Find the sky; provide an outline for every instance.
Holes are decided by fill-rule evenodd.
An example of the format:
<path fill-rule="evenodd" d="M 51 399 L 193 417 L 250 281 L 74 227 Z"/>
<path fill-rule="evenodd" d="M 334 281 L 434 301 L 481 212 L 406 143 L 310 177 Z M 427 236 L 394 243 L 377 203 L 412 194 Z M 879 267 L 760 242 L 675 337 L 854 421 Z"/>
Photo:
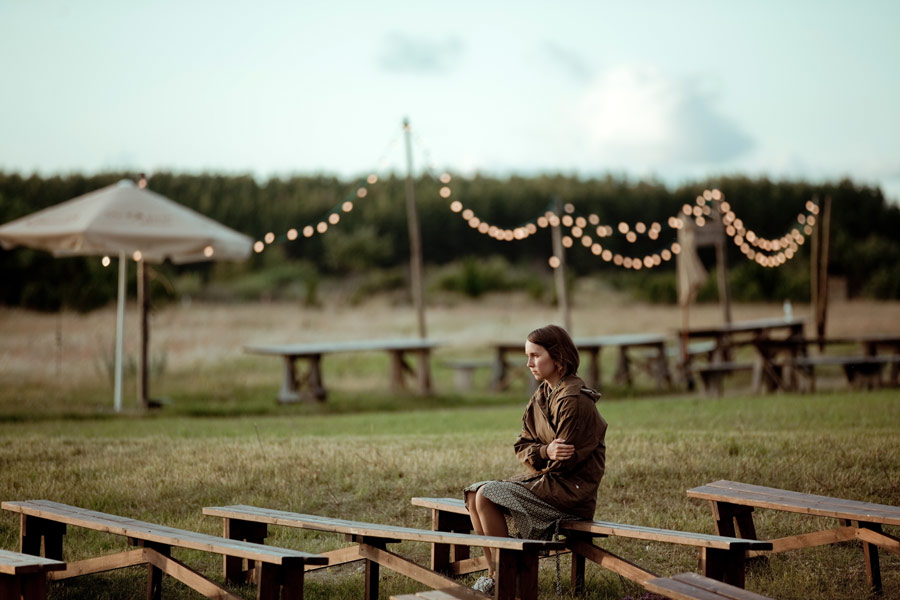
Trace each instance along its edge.
<path fill-rule="evenodd" d="M 859 183 L 880 186 L 889 200 L 900 204 L 900 2 L 875 0 L 682 1 L 454 2 L 384 0 L 377 2 L 151 0 L 143 3 L 97 0 L 0 0 L 0 170 L 30 174 L 96 173 L 110 170 L 241 173 L 265 178 L 322 173 L 348 177 L 407 169 L 402 122 L 410 119 L 413 169 L 496 175 L 551 173 L 657 179 L 672 186 L 710 177 L 741 174 L 823 182 L 848 177 Z"/>

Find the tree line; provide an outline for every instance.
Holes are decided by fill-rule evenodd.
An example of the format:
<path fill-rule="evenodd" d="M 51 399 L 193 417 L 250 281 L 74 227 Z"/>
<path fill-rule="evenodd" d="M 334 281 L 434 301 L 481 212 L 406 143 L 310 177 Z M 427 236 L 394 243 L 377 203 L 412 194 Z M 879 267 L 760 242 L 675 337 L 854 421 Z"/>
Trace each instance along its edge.
<path fill-rule="evenodd" d="M 658 240 L 641 239 L 630 245 L 618 236 L 597 240 L 612 251 L 639 257 L 658 251 L 676 238 L 665 223 L 705 189 L 719 188 L 747 228 L 764 237 L 779 238 L 797 225 L 796 217 L 808 200 L 832 199 L 830 274 L 845 279 L 848 295 L 887 299 L 900 299 L 900 207 L 887 203 L 881 190 L 846 179 L 825 183 L 728 176 L 670 188 L 657 181 L 612 176 L 584 178 L 560 174 L 501 178 L 480 175 L 453 178 L 449 199 L 438 193 L 443 184 L 428 175 L 414 181 L 427 271 L 465 262 L 476 265 L 490 259 L 535 272 L 548 272 L 547 258 L 551 255 L 550 231 L 545 229 L 523 241 L 502 242 L 477 232 L 448 206 L 457 199 L 484 221 L 509 229 L 524 225 L 560 202 L 571 204 L 579 215 L 597 214 L 603 224 L 660 222 L 664 228 Z M 173 279 L 185 273 L 204 283 L 226 272 L 231 278 L 297 263 L 316 278 L 344 277 L 403 270 L 409 259 L 404 177 L 389 175 L 370 185 L 366 180 L 313 175 L 259 181 L 248 175 L 158 173 L 148 177 L 150 189 L 259 240 L 271 231 L 277 241 L 243 263 L 221 267 L 210 264 L 157 267 Z M 64 306 L 86 311 L 115 298 L 115 279 L 96 257 L 54 258 L 48 253 L 22 249 L 0 250 L 1 303 L 51 311 Z M 136 180 L 138 173 L 42 176 L 0 172 L 0 224 L 127 178 Z M 778 269 L 767 269 L 747 260 L 734 244 L 727 244 L 733 295 L 740 300 L 809 299 L 809 246 L 802 247 L 798 257 Z M 566 253 L 572 277 L 599 276 L 623 286 L 642 290 L 652 300 L 674 301 L 674 262 L 644 272 L 623 271 L 577 244 Z M 342 221 L 324 234 L 287 241 L 286 230 L 319 223 L 336 208 Z M 701 250 L 701 259 L 711 268 L 714 257 L 711 250 Z M 355 202 L 352 212 L 340 212 L 340 205 L 347 200 Z M 357 192 L 362 186 L 366 191 L 362 199 Z"/>

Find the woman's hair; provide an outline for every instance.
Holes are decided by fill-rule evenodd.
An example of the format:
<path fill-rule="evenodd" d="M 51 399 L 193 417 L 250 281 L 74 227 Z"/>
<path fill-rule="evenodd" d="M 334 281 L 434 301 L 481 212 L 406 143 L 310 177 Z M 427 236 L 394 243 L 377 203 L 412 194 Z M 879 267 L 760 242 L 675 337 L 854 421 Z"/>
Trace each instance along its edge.
<path fill-rule="evenodd" d="M 539 345 L 547 350 L 552 360 L 558 365 L 562 367 L 564 377 L 576 374 L 580 363 L 579 353 L 573 341 L 565 329 L 555 325 L 550 325 L 537 329 L 528 334 L 527 339 L 531 343 Z"/>

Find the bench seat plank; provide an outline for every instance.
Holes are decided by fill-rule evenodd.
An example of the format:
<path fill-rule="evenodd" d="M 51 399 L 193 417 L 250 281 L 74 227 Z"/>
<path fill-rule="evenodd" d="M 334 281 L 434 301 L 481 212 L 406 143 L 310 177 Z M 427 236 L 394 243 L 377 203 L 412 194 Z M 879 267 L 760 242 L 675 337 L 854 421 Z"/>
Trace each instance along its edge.
<path fill-rule="evenodd" d="M 683 573 L 670 577 L 651 579 L 644 584 L 649 591 L 677 600 L 770 600 L 768 597 L 692 573 Z"/>
<path fill-rule="evenodd" d="M 460 533 L 440 532 L 412 528 L 355 521 L 241 505 L 235 505 L 224 507 L 207 507 L 202 510 L 204 515 L 233 519 L 248 520 L 256 522 L 374 538 L 466 545 L 484 546 L 492 548 L 518 550 L 544 550 L 564 548 L 564 544 L 560 542 L 474 535 Z"/>
<path fill-rule="evenodd" d="M 299 560 L 302 564 L 324 564 L 328 560 L 319 556 L 299 551 L 234 540 L 188 531 L 80 508 L 45 500 L 2 502 L 3 509 L 53 521 L 155 543 L 227 555 L 279 565 Z"/>
<path fill-rule="evenodd" d="M 66 568 L 66 563 L 61 561 L 17 552 L 4 550 L 0 549 L 0 574 L 13 575 L 21 575 L 25 574 L 61 570 Z"/>
<path fill-rule="evenodd" d="M 656 528 L 627 524 L 599 521 L 569 521 L 561 523 L 560 531 L 576 531 L 608 536 L 612 536 L 719 549 L 735 550 L 742 549 L 764 550 L 771 549 L 771 543 L 739 538 Z M 468 514 L 464 501 L 456 498 L 428 498 L 416 497 L 411 500 L 414 505 L 434 509 L 451 511 L 460 514 Z"/>
<path fill-rule="evenodd" d="M 900 507 L 816 495 L 724 480 L 720 480 L 706 485 L 697 487 L 687 491 L 689 497 L 721 502 L 726 502 L 841 519 L 880 523 L 890 525 L 900 525 Z"/>

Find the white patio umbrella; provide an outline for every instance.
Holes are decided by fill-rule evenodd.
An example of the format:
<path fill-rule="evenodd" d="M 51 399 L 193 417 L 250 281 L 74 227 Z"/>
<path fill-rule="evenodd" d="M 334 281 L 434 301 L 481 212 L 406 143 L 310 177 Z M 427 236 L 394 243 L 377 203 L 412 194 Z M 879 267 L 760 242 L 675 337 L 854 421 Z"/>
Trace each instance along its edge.
<path fill-rule="evenodd" d="M 158 263 L 168 260 L 177 264 L 214 260 L 240 260 L 248 257 L 252 249 L 252 239 L 215 221 L 145 188 L 137 187 L 130 179 L 114 184 L 10 222 L 0 226 L 0 243 L 6 249 L 20 245 L 51 252 L 56 256 L 94 255 L 98 256 L 115 255 L 119 257 L 119 272 L 115 380 L 115 410 L 121 410 L 122 355 L 126 272 L 128 258 Z"/>

